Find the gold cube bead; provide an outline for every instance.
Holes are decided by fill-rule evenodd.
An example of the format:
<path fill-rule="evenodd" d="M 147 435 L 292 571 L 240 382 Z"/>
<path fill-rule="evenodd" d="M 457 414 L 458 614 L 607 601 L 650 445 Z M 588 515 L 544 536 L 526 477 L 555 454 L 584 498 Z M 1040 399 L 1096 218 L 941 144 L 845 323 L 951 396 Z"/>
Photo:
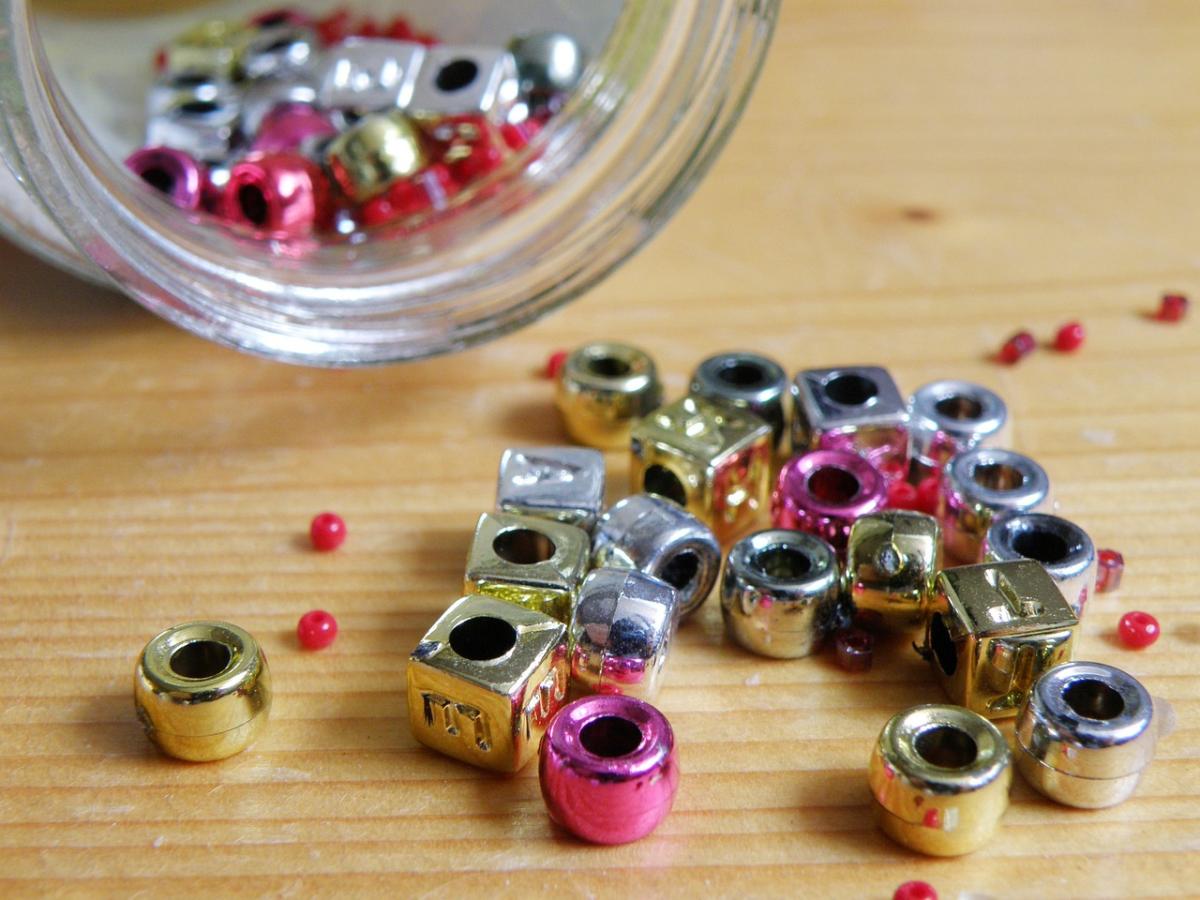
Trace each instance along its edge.
<path fill-rule="evenodd" d="M 946 569 L 938 575 L 922 652 L 931 663 L 951 700 L 991 719 L 1015 715 L 1041 673 L 1071 659 L 1078 620 L 1056 584 L 1039 563 L 1024 559 Z"/>
<path fill-rule="evenodd" d="M 165 74 L 171 77 L 182 76 L 205 76 L 224 81 L 233 81 L 239 76 L 242 57 L 255 35 L 255 31 L 236 21 L 215 19 L 198 23 L 176 36 L 165 48 Z"/>
<path fill-rule="evenodd" d="M 265 656 L 252 636 L 237 626 L 220 622 L 192 622 L 174 626 L 153 637 L 143 649 L 135 669 L 134 692 L 136 710 L 149 739 L 168 755 L 191 761 L 212 761 L 232 756 L 249 746 L 261 733 L 267 722 L 271 703 L 271 683 Z"/>
<path fill-rule="evenodd" d="M 645 352 L 629 345 L 612 342 L 597 342 L 582 346 L 569 355 L 562 368 L 556 387 L 556 404 L 568 433 L 576 442 L 600 449 L 623 449 L 628 447 L 632 423 L 661 405 L 662 391 L 654 362 Z"/>
<path fill-rule="evenodd" d="M 564 623 L 569 622 L 575 597 L 589 569 L 591 547 L 588 533 L 578 527 L 537 517 L 504 513 L 484 513 L 478 521 L 468 558 L 463 592 L 485 594 L 548 615 Z"/>
<path fill-rule="evenodd" d="M 630 471 L 631 491 L 656 494 L 679 504 L 712 528 L 719 541 L 727 541 L 751 528 L 767 505 L 770 487 L 773 433 L 770 425 L 756 415 L 725 403 L 689 395 L 644 417 L 634 425 L 631 433 L 632 461 Z"/>
<path fill-rule="evenodd" d="M 427 158 L 418 129 L 403 112 L 396 111 L 368 115 L 332 140 L 325 151 L 326 163 L 330 173 L 346 196 L 357 202 L 364 202 L 381 194 L 399 180 L 414 175 L 426 166 Z"/>
<path fill-rule="evenodd" d="M 868 767 L 868 781 L 879 826 L 891 839 L 917 852 L 937 856 L 957 856 L 976 850 L 992 837 L 1007 807 L 1012 777 L 1011 754 L 1000 731 L 988 720 L 961 707 L 931 704 L 914 707 L 893 717 L 884 727 L 872 751 Z"/>
<path fill-rule="evenodd" d="M 407 672 L 409 718 L 414 737 L 428 747 L 475 766 L 507 773 L 516 772 L 535 756 L 546 726 L 565 701 L 568 683 L 566 626 L 552 618 L 491 597 L 471 594 L 456 601 L 433 625 L 410 656 Z"/>
<path fill-rule="evenodd" d="M 857 610 L 889 627 L 904 628 L 921 622 L 933 596 L 935 579 L 941 568 L 940 526 L 932 516 L 901 510 L 889 510 L 860 517 L 851 527 L 847 550 L 846 580 L 849 597 Z"/>

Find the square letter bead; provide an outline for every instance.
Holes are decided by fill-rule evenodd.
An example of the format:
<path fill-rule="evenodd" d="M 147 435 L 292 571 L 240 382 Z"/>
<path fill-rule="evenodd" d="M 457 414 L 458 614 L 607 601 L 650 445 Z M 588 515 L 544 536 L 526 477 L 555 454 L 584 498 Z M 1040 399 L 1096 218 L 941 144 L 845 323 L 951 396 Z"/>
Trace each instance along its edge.
<path fill-rule="evenodd" d="M 566 447 L 506 449 L 500 461 L 496 507 L 506 512 L 551 519 L 590 530 L 602 510 L 605 491 L 605 466 L 603 454 L 596 450 Z"/>
<path fill-rule="evenodd" d="M 410 656 L 407 671 L 409 716 L 413 735 L 422 743 L 442 753 L 479 767 L 510 773 L 518 771 L 534 756 L 547 724 L 565 701 L 568 681 L 565 625 L 551 618 L 490 597 L 471 595 L 456 601 L 429 630 Z"/>
<path fill-rule="evenodd" d="M 590 541 L 588 533 L 577 527 L 540 518 L 504 513 L 485 513 L 479 519 L 467 564 L 464 592 L 484 594 L 548 615 L 564 623 L 569 621 L 574 600 L 589 567 Z"/>
<path fill-rule="evenodd" d="M 924 652 L 952 701 L 991 719 L 1016 715 L 1024 699 L 1042 673 L 1071 658 L 1078 620 L 1057 585 L 1039 562 L 1024 559 L 944 569 L 939 575 L 926 631 Z"/>
<path fill-rule="evenodd" d="M 796 453 L 816 449 L 837 449 L 853 451 L 869 459 L 889 481 L 906 475 L 908 459 L 907 405 L 890 373 L 886 369 L 872 366 L 804 370 L 795 377 L 792 389 L 794 404 L 793 429 L 793 449 Z"/>
<path fill-rule="evenodd" d="M 753 525 L 768 499 L 773 441 L 771 426 L 757 416 L 724 403 L 695 396 L 687 396 L 648 415 L 634 425 L 632 435 L 631 491 L 656 494 L 677 503 L 711 527 L 719 540 L 731 539 Z"/>
<path fill-rule="evenodd" d="M 329 49 L 322 60 L 316 74 L 319 104 L 327 109 L 352 111 L 360 115 L 408 107 L 427 49 L 419 43 L 384 39 L 352 38 Z"/>

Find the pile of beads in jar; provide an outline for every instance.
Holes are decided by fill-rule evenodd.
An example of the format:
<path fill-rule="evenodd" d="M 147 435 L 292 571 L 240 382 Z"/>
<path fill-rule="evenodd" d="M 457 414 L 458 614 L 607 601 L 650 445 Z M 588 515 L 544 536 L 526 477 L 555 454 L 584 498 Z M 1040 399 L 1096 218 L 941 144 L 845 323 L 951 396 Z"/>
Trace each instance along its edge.
<path fill-rule="evenodd" d="M 1050 479 L 1037 461 L 1006 447 L 1010 419 L 1003 399 L 980 385 L 950 379 L 927 384 L 905 399 L 887 370 L 869 365 L 808 369 L 789 379 L 780 364 L 754 353 L 722 353 L 700 363 L 683 398 L 665 403 L 654 360 L 636 347 L 604 342 L 579 347 L 556 366 L 556 403 L 568 434 L 584 447 L 510 448 L 500 458 L 495 506 L 477 521 L 463 576 L 463 594 L 429 627 L 407 661 L 408 713 L 413 737 L 435 751 L 494 772 L 514 774 L 538 756 L 542 792 L 551 818 L 584 841 L 621 844 L 649 834 L 668 815 L 681 777 L 674 733 L 653 701 L 664 680 L 675 632 L 716 592 L 730 642 L 752 653 L 779 659 L 807 658 L 832 642 L 844 669 L 869 669 L 874 631 L 920 629 L 918 648 L 948 699 L 899 711 L 884 725 L 868 757 L 867 780 L 881 830 L 900 844 L 929 855 L 970 853 L 990 840 L 1007 808 L 1014 766 L 1034 789 L 1067 807 L 1106 808 L 1129 798 L 1153 757 L 1160 728 L 1153 701 L 1136 678 L 1110 665 L 1074 659 L 1079 623 L 1094 592 L 1117 588 L 1123 564 L 1115 551 L 1099 551 L 1083 528 L 1050 512 Z M 149 643 L 138 668 L 138 706 L 149 735 L 168 753 L 207 760 L 239 751 L 260 731 L 269 703 L 265 658 L 247 633 L 222 623 L 190 623 L 164 632 Z M 631 451 L 630 494 L 606 508 L 605 449 Z M 210 735 L 208 703 L 224 703 L 222 722 L 245 720 L 238 729 Z M 1015 718 L 1013 748 L 993 723 Z M 1126 647 L 1147 647 L 1144 628 L 1130 639 L 1119 629 Z M 242 683 L 237 702 L 214 685 Z M 237 682 L 225 668 L 243 659 Z"/>
<path fill-rule="evenodd" d="M 372 20 L 354 21 L 344 10 L 318 20 L 292 10 L 279 10 L 242 22 L 214 20 L 197 23 L 167 44 L 156 58 L 157 78 L 148 92 L 145 146 L 127 158 L 126 167 L 177 206 L 188 211 L 207 211 L 227 225 L 271 240 L 354 233 L 365 227 L 409 222 L 423 214 L 443 209 L 474 183 L 507 165 L 559 108 L 582 74 L 584 61 L 580 45 L 568 35 L 542 32 L 515 36 L 504 46 L 443 44 L 399 18 L 382 25 Z"/>

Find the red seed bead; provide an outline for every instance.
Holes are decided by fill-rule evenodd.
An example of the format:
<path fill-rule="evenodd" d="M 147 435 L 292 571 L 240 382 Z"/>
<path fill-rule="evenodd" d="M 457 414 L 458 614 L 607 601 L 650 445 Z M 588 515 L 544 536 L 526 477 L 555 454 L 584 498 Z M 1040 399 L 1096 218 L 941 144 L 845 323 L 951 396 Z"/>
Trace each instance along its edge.
<path fill-rule="evenodd" d="M 835 645 L 838 665 L 844 670 L 850 672 L 860 672 L 869 670 L 872 665 L 875 639 L 870 632 L 857 628 L 850 628 L 837 632 L 835 639 Z"/>
<path fill-rule="evenodd" d="M 1122 554 L 1115 550 L 1106 548 L 1099 550 L 1097 554 L 1098 566 L 1096 589 L 1098 593 L 1105 593 L 1114 591 L 1118 589 L 1122 579 L 1124 568 L 1124 560 Z"/>
<path fill-rule="evenodd" d="M 931 475 L 920 481 L 917 487 L 917 501 L 916 510 L 927 514 L 937 516 L 939 507 L 941 490 L 941 480 L 940 475 Z"/>
<path fill-rule="evenodd" d="M 344 520 L 337 514 L 330 512 L 324 512 L 314 517 L 311 523 L 310 530 L 311 541 L 315 550 L 326 552 L 335 550 L 343 544 L 348 534 Z"/>
<path fill-rule="evenodd" d="M 922 881 L 910 881 L 902 884 L 896 889 L 893 895 L 893 900 L 938 900 L 937 891 L 929 883 Z"/>
<path fill-rule="evenodd" d="M 558 377 L 568 357 L 568 352 L 564 350 L 557 350 L 550 355 L 547 360 L 544 371 L 545 377 L 552 380 Z"/>
<path fill-rule="evenodd" d="M 397 16 L 387 25 L 385 33 L 388 38 L 401 41 L 410 41 L 414 39 L 416 34 L 407 19 L 402 16 Z"/>
<path fill-rule="evenodd" d="M 1020 331 L 1008 339 L 1001 347 L 998 356 L 1000 362 L 1010 365 L 1014 364 L 1034 350 L 1036 346 L 1036 342 L 1032 334 L 1027 331 Z"/>
<path fill-rule="evenodd" d="M 377 38 L 385 35 L 384 31 L 374 19 L 368 17 L 360 22 L 355 30 L 355 36 L 361 38 Z"/>
<path fill-rule="evenodd" d="M 1185 318 L 1190 304 L 1187 295 L 1175 293 L 1168 293 L 1161 296 L 1160 307 L 1156 316 L 1160 321 L 1171 322 L 1178 322 Z"/>
<path fill-rule="evenodd" d="M 318 650 L 330 646 L 336 638 L 338 633 L 338 624 L 336 618 L 331 614 L 322 610 L 313 610 L 303 615 L 299 620 L 297 626 L 297 638 L 302 647 L 309 650 Z"/>
<path fill-rule="evenodd" d="M 1137 611 L 1132 611 L 1123 615 L 1119 621 L 1117 630 L 1119 639 L 1128 649 L 1144 649 L 1156 642 L 1160 634 L 1160 626 L 1156 618 L 1148 613 Z"/>
<path fill-rule="evenodd" d="M 500 126 L 500 132 L 505 144 L 513 151 L 523 149 L 542 128 L 541 123 L 534 119 L 528 118 L 520 123 L 505 123 Z"/>
<path fill-rule="evenodd" d="M 919 496 L 917 487 L 901 479 L 889 483 L 888 491 L 887 507 L 893 509 L 920 511 Z"/>
<path fill-rule="evenodd" d="M 1071 322 L 1064 325 L 1057 331 L 1055 339 L 1055 348 L 1061 352 L 1072 352 L 1078 349 L 1083 344 L 1085 337 L 1085 331 L 1083 325 L 1078 322 Z"/>
<path fill-rule="evenodd" d="M 349 36 L 352 25 L 350 12 L 344 8 L 336 10 L 327 16 L 316 21 L 315 27 L 318 37 L 324 45 L 336 44 Z"/>

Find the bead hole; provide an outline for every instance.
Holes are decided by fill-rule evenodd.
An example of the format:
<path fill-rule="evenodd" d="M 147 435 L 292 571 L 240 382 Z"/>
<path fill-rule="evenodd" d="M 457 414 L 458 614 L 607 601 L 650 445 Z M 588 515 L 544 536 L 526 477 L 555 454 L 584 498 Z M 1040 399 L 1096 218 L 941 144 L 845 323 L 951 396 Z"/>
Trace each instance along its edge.
<path fill-rule="evenodd" d="M 993 491 L 1011 491 L 1021 488 L 1026 480 L 1025 474 L 1019 469 L 1014 466 L 1002 463 L 988 463 L 975 467 L 972 473 L 973 480 L 980 486 Z"/>
<path fill-rule="evenodd" d="M 962 729 L 949 725 L 939 725 L 920 732 L 914 742 L 915 751 L 925 760 L 935 766 L 948 769 L 962 769 L 974 763 L 978 754 L 978 748 L 973 738 Z"/>
<path fill-rule="evenodd" d="M 474 82 L 479 72 L 478 66 L 473 60 L 462 58 L 449 62 L 440 69 L 435 79 L 436 86 L 440 91 L 449 92 L 454 92 L 465 88 Z"/>
<path fill-rule="evenodd" d="M 664 581 L 679 590 L 686 588 L 695 578 L 699 570 L 699 557 L 692 551 L 686 550 L 675 555 L 664 567 L 659 577 Z"/>
<path fill-rule="evenodd" d="M 643 481 L 644 490 L 648 493 L 657 495 L 674 502 L 679 505 L 686 507 L 687 503 L 687 497 L 685 487 L 677 475 L 669 469 L 661 465 L 653 464 L 646 468 Z"/>
<path fill-rule="evenodd" d="M 268 206 L 266 196 L 261 187 L 252 183 L 240 186 L 237 193 L 238 206 L 245 220 L 256 226 L 264 226 L 268 219 Z"/>
<path fill-rule="evenodd" d="M 141 172 L 141 179 L 158 191 L 165 194 L 171 193 L 175 185 L 175 177 L 164 169 L 160 167 L 153 167 Z"/>
<path fill-rule="evenodd" d="M 207 85 L 211 83 L 211 79 L 206 75 L 199 73 L 183 73 L 173 78 L 171 82 L 172 86 L 178 88 L 193 88 Z"/>
<path fill-rule="evenodd" d="M 953 395 L 938 400 L 935 404 L 936 411 L 946 419 L 959 420 L 972 420 L 979 419 L 983 413 L 983 407 L 979 400 L 965 395 Z"/>
<path fill-rule="evenodd" d="M 718 378 L 731 386 L 744 388 L 760 386 L 767 381 L 766 373 L 761 366 L 755 363 L 742 361 L 728 364 L 720 369 L 717 373 Z"/>
<path fill-rule="evenodd" d="M 191 679 L 205 679 L 214 677 L 224 671 L 232 660 L 232 650 L 225 644 L 212 640 L 197 640 L 186 643 L 172 653 L 169 664 L 172 671 L 181 677 Z"/>
<path fill-rule="evenodd" d="M 860 492 L 860 483 L 857 477 L 847 470 L 834 466 L 822 466 L 812 472 L 807 481 L 807 487 L 810 494 L 817 499 L 825 503 L 838 505 L 847 503 Z"/>
<path fill-rule="evenodd" d="M 201 116 L 208 115 L 218 110 L 216 102 L 202 100 L 194 100 L 183 103 L 177 107 L 179 113 L 191 116 Z"/>
<path fill-rule="evenodd" d="M 1120 715 L 1125 710 L 1125 704 L 1119 692 L 1104 682 L 1093 679 L 1085 679 L 1072 682 L 1064 690 L 1062 696 L 1064 701 L 1074 712 L 1083 717 L 1098 720 L 1110 720 Z"/>
<path fill-rule="evenodd" d="M 836 403 L 846 406 L 858 406 L 866 404 L 878 395 L 878 386 L 872 379 L 858 374 L 848 373 L 835 376 L 824 385 L 825 394 Z"/>
<path fill-rule="evenodd" d="M 451 649 L 462 658 L 475 661 L 485 661 L 497 659 L 507 654 L 516 645 L 518 637 L 516 630 L 510 623 L 497 617 L 482 616 L 469 619 L 455 626 L 450 633 L 449 642 Z"/>
<path fill-rule="evenodd" d="M 587 723 L 581 730 L 579 736 L 580 743 L 589 752 L 597 756 L 608 758 L 623 757 L 635 751 L 643 741 L 643 735 L 640 729 L 634 722 L 619 716 L 602 716 Z"/>
<path fill-rule="evenodd" d="M 952 638 L 941 614 L 935 614 L 931 620 L 929 634 L 929 643 L 937 664 L 941 671 L 948 677 L 954 676 L 957 666 L 957 656 Z"/>
<path fill-rule="evenodd" d="M 557 550 L 554 541 L 542 532 L 526 528 L 516 528 L 501 532 L 493 539 L 493 549 L 497 556 L 506 561 L 518 565 L 532 565 L 544 562 L 552 558 Z"/>
<path fill-rule="evenodd" d="M 753 558 L 753 565 L 771 578 L 786 580 L 801 578 L 812 569 L 812 562 L 808 555 L 792 547 L 784 545 L 772 545 L 758 551 Z"/>
<path fill-rule="evenodd" d="M 630 373 L 631 367 L 627 361 L 613 356 L 601 356 L 588 359 L 587 367 L 590 372 L 598 376 L 614 378 L 624 376 Z"/>
<path fill-rule="evenodd" d="M 1059 563 L 1070 555 L 1070 544 L 1059 535 L 1048 531 L 1026 530 L 1018 533 L 1012 540 L 1012 547 L 1015 552 L 1026 558 L 1046 564 Z"/>

